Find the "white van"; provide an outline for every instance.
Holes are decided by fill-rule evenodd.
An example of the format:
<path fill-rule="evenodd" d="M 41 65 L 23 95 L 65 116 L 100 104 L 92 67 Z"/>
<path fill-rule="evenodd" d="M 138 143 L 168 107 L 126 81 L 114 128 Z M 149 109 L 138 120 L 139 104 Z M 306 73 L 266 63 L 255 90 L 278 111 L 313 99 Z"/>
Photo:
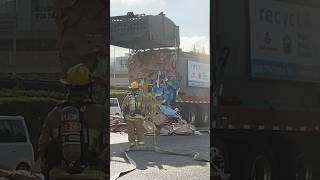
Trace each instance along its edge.
<path fill-rule="evenodd" d="M 34 151 L 24 119 L 24 117 L 20 116 L 0 116 L 0 168 L 9 169 L 15 169 L 21 163 L 25 162 L 31 165 L 34 165 Z"/>
<path fill-rule="evenodd" d="M 110 114 L 113 115 L 118 115 L 122 116 L 122 114 L 118 99 L 119 98 L 110 98 Z"/>

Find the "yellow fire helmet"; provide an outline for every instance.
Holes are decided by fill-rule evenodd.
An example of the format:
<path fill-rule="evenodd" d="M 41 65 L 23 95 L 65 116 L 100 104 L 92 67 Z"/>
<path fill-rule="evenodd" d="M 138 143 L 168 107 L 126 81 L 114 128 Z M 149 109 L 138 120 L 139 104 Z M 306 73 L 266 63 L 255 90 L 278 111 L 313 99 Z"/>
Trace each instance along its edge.
<path fill-rule="evenodd" d="M 80 64 L 75 65 L 69 68 L 67 72 L 66 79 L 62 79 L 60 80 L 63 84 L 67 85 L 76 86 L 82 86 L 87 85 L 90 83 L 91 83 L 90 77 L 91 73 L 90 71 L 84 64 L 80 63 Z"/>
<path fill-rule="evenodd" d="M 139 87 L 139 85 L 137 81 L 133 81 L 130 85 L 129 88 L 132 89 L 138 89 Z"/>

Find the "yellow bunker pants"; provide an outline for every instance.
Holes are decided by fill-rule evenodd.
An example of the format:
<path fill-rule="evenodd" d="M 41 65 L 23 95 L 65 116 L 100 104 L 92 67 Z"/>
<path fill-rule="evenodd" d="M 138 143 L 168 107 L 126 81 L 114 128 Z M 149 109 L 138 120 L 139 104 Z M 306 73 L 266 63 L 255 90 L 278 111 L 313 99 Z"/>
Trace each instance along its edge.
<path fill-rule="evenodd" d="M 144 143 L 145 139 L 145 129 L 143 125 L 144 120 L 143 116 L 139 115 L 133 116 L 128 116 L 130 115 L 126 116 L 127 126 L 128 135 L 128 139 L 130 143 L 135 143 L 135 139 L 136 140 L 139 142 L 137 143 L 142 142 Z"/>

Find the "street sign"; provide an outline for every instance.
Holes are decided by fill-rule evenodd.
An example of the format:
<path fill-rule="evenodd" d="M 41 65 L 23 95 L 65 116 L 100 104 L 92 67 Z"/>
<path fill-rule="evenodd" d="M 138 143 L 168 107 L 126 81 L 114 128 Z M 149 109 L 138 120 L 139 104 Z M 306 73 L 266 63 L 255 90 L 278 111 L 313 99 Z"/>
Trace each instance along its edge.
<path fill-rule="evenodd" d="M 193 61 L 188 61 L 188 86 L 197 87 L 209 88 L 210 86 L 210 66 L 209 64 L 201 63 Z"/>

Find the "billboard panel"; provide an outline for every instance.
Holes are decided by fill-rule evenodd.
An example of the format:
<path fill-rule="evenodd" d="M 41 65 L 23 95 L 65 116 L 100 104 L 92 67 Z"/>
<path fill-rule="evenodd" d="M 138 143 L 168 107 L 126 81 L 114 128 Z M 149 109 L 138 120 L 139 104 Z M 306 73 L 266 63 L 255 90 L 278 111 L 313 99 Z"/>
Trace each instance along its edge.
<path fill-rule="evenodd" d="M 251 73 L 251 77 L 278 79 L 311 82 L 320 82 L 320 9 L 311 7 L 272 0 L 250 0 L 250 51 Z"/>
<path fill-rule="evenodd" d="M 210 86 L 210 66 L 209 64 L 194 62 L 196 61 L 188 61 L 188 86 L 194 87 L 198 87 L 209 88 Z"/>

